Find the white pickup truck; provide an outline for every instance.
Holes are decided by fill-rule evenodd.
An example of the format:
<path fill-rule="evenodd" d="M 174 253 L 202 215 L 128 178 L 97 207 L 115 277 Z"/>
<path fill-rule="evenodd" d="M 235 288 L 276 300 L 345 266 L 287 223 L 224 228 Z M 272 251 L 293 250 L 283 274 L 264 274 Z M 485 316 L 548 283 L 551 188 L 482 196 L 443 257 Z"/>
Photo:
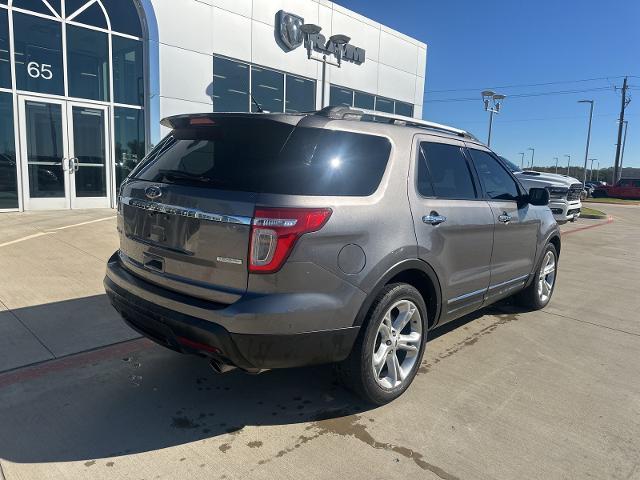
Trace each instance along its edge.
<path fill-rule="evenodd" d="M 547 188 L 550 195 L 550 200 L 549 207 L 558 223 L 564 223 L 568 221 L 575 221 L 580 216 L 581 208 L 581 195 L 583 191 L 583 186 L 581 182 L 575 178 L 564 175 L 528 170 L 523 170 L 512 162 L 503 157 L 501 157 L 520 181 L 525 188 L 529 189 L 534 187 L 541 188 Z"/>

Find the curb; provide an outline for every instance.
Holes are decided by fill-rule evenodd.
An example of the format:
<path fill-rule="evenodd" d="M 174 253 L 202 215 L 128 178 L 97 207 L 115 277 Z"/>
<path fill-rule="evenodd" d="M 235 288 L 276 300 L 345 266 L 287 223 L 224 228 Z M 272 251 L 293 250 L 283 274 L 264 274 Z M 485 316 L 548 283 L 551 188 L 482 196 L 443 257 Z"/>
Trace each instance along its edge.
<path fill-rule="evenodd" d="M 608 219 L 608 215 L 596 215 L 582 214 L 581 213 L 580 218 L 591 219 L 596 219 L 600 220 L 604 219 Z"/>

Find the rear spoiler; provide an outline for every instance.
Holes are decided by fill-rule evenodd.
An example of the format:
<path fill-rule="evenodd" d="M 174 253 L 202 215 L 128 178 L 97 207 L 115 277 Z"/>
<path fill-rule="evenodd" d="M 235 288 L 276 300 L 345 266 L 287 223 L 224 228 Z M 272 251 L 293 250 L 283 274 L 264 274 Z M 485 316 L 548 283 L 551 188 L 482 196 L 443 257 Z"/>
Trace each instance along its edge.
<path fill-rule="evenodd" d="M 257 119 L 265 119 L 288 124 L 295 125 L 307 114 L 259 113 L 235 112 L 203 113 L 177 115 L 164 118 L 159 122 L 163 126 L 172 129 L 180 129 L 196 127 L 200 127 L 215 126 L 217 122 L 222 122 L 226 119 L 236 118 Z"/>

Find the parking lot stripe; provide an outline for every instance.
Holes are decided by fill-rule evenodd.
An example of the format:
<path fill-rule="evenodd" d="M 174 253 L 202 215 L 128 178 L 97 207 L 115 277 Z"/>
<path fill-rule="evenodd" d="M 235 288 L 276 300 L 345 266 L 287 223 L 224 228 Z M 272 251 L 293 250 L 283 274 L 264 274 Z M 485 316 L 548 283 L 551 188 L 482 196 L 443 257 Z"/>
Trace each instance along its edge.
<path fill-rule="evenodd" d="M 146 338 L 139 338 L 95 349 L 78 353 L 28 366 L 21 367 L 0 374 L 0 388 L 38 378 L 49 374 L 83 366 L 100 361 L 107 360 L 148 350 L 155 344 Z"/>

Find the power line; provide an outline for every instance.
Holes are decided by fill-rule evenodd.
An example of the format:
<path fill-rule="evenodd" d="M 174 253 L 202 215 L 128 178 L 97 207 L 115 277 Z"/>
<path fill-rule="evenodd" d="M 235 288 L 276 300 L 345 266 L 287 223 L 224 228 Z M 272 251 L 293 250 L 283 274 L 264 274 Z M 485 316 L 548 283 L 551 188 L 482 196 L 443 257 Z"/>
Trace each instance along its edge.
<path fill-rule="evenodd" d="M 608 87 L 601 87 L 586 89 L 569 90 L 545 92 L 514 94 L 508 96 L 508 99 L 536 97 L 540 96 L 572 94 L 599 91 L 612 90 L 612 88 L 607 86 Z M 424 102 L 435 103 L 459 102 L 472 101 L 478 101 L 478 97 L 463 97 L 461 98 L 433 99 L 425 99 Z"/>
<path fill-rule="evenodd" d="M 494 86 L 491 88 L 498 89 L 516 88 L 525 87 L 529 87 L 546 86 L 560 84 L 565 84 L 587 82 L 594 81 L 607 80 L 613 78 L 622 78 L 625 76 L 622 75 L 618 76 L 596 77 L 595 78 L 574 80 L 558 81 L 540 83 L 526 84 L 517 84 L 498 86 Z M 433 90 L 425 90 L 425 93 L 439 93 L 452 92 L 475 91 L 480 91 L 486 88 L 486 87 L 455 89 Z"/>

